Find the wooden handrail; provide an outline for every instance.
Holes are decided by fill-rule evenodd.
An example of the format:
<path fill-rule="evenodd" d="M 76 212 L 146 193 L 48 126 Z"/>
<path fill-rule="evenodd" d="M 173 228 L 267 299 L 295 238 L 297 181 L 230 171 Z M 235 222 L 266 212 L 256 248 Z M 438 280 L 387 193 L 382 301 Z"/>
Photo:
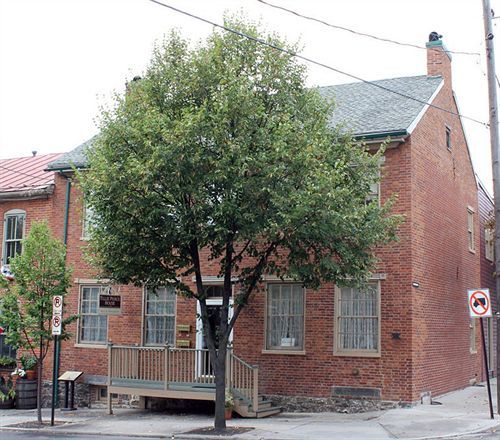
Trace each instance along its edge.
<path fill-rule="evenodd" d="M 133 381 L 153 383 L 163 384 L 165 390 L 169 389 L 170 385 L 176 383 L 186 384 L 193 383 L 213 386 L 215 382 L 208 349 L 178 348 L 167 346 L 158 347 L 125 345 L 110 345 L 108 349 L 108 385 L 112 386 L 114 381 Z M 242 399 L 253 407 L 254 411 L 258 409 L 259 387 L 259 366 L 251 365 L 234 354 L 232 350 L 228 348 L 226 362 L 226 387 L 238 398 Z"/>

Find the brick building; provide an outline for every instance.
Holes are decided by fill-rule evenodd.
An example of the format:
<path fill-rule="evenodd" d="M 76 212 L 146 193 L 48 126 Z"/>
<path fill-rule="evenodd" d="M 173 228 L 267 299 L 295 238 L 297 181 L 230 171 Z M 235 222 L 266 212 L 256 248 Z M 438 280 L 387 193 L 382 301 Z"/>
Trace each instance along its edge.
<path fill-rule="evenodd" d="M 379 263 L 366 290 L 360 290 L 325 284 L 318 290 L 303 289 L 301 285 L 263 278 L 261 292 L 256 294 L 239 318 L 233 333 L 230 367 L 231 385 L 247 406 L 239 408 L 242 415 L 269 415 L 270 409 L 259 404 L 255 390 L 283 404 L 314 405 L 318 398 L 333 398 L 326 402 L 334 406 L 337 398 L 353 397 L 409 403 L 419 401 L 423 393 L 437 395 L 464 387 L 481 378 L 481 349 L 475 323 L 468 318 L 466 289 L 482 285 L 481 268 L 482 243 L 476 180 L 451 84 L 451 58 L 440 41 L 428 42 L 427 75 L 319 88 L 322 95 L 337 102 L 332 124 L 341 123 L 375 150 L 388 139 L 386 154 L 381 165 L 381 184 L 372 188 L 372 197 L 384 201 L 395 195 L 394 212 L 405 215 L 398 242 L 378 248 Z M 61 370 L 84 370 L 84 383 L 92 388 L 95 397 L 104 396 L 108 385 L 111 392 L 202 399 L 214 399 L 196 302 L 178 297 L 168 288 L 156 294 L 131 286 L 109 286 L 99 280 L 83 258 L 87 222 L 91 214 L 85 210 L 77 188 L 71 184 L 72 167 L 85 168 L 91 141 L 50 162 L 47 168 L 54 177 L 55 189 L 51 196 L 52 226 L 56 234 L 67 241 L 67 261 L 74 269 L 74 284 L 64 313 L 78 313 L 81 317 L 71 330 L 75 336 L 61 346 Z M 217 274 L 205 263 L 204 281 L 210 288 L 208 304 L 215 317 L 221 304 Z M 99 304 L 100 292 L 121 296 L 121 305 L 115 314 L 104 314 Z M 25 209 L 21 201 L 13 208 Z M 164 349 L 165 343 L 177 348 Z"/>
<path fill-rule="evenodd" d="M 2 245 L 0 257 L 0 264 L 3 273 L 11 257 L 22 250 L 22 240 L 26 235 L 32 221 L 46 219 L 53 227 L 57 227 L 57 213 L 55 209 L 55 173 L 44 171 L 48 164 L 58 158 L 61 154 L 51 154 L 40 156 L 35 155 L 31 157 L 0 160 L 0 214 L 2 221 L 0 225 L 0 232 L 2 239 Z M 5 342 L 5 336 L 0 334 L 0 356 L 9 356 L 13 354 L 13 350 Z"/>

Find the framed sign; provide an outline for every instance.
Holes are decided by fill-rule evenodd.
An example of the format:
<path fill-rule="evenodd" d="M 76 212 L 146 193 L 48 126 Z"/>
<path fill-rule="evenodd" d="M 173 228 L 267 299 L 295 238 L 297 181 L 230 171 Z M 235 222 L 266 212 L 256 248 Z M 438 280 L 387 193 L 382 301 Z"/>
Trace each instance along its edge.
<path fill-rule="evenodd" d="M 101 294 L 99 296 L 99 314 L 108 315 L 121 315 L 121 295 Z"/>

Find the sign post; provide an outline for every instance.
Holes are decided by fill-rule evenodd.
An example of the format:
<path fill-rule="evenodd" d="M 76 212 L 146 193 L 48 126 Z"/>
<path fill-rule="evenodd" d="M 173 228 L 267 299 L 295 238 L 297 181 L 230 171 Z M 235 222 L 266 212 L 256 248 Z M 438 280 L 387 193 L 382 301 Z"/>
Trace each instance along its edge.
<path fill-rule="evenodd" d="M 52 382 L 52 389 L 51 412 L 51 426 L 54 426 L 54 417 L 57 385 L 56 385 L 58 378 L 58 372 L 57 351 L 56 349 L 59 335 L 61 335 L 62 331 L 62 324 L 63 302 L 63 296 L 58 295 L 53 297 L 53 310 L 51 322 L 52 324 L 52 334 L 54 338 L 54 350 Z"/>
<path fill-rule="evenodd" d="M 471 318 L 479 318 L 480 327 L 481 329 L 482 349 L 484 358 L 484 362 L 486 374 L 487 386 L 489 402 L 490 416 L 494 420 L 494 416 L 490 382 L 488 360 L 484 331 L 482 317 L 492 317 L 491 301 L 490 298 L 489 289 L 472 289 L 468 291 L 468 300 L 469 310 Z"/>

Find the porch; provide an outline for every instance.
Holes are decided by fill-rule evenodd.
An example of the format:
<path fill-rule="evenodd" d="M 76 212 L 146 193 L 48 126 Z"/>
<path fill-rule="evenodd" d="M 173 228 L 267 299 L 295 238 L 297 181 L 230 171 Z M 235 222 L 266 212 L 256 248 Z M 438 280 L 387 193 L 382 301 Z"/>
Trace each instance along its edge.
<path fill-rule="evenodd" d="M 137 395 L 143 397 L 153 397 L 179 399 L 189 399 L 211 401 L 215 401 L 215 381 L 210 362 L 210 355 L 207 349 L 174 348 L 169 346 L 159 347 L 123 346 L 109 345 L 108 352 L 108 412 L 112 414 L 112 394 L 124 394 Z M 232 349 L 228 349 L 226 364 L 226 386 L 232 393 L 234 397 L 234 411 L 244 417 L 266 417 L 280 412 L 281 408 L 273 407 L 270 402 L 264 400 L 259 394 L 259 368 L 247 363 L 233 353 Z"/>

